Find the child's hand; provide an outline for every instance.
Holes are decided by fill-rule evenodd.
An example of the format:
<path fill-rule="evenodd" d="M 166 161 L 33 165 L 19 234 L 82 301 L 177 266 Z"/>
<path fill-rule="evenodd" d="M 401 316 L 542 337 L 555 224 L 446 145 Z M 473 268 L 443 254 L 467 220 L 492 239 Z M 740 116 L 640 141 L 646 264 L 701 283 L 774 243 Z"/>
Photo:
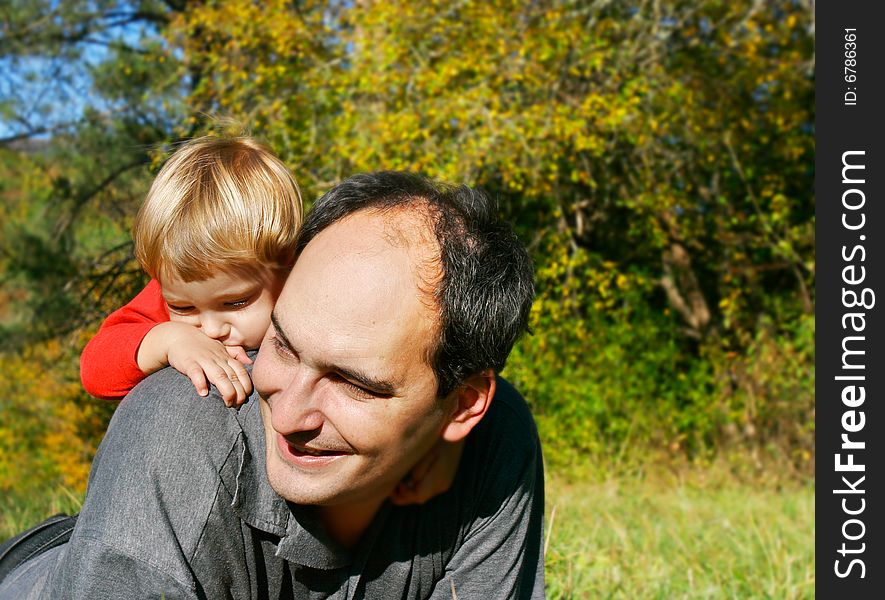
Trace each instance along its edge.
<path fill-rule="evenodd" d="M 454 443 L 447 442 L 440 439 L 419 461 L 399 484 L 390 496 L 391 502 L 396 505 L 421 504 L 439 494 L 446 492 L 451 486 L 456 475 L 465 440 Z"/>
<path fill-rule="evenodd" d="M 252 382 L 242 363 L 251 362 L 242 348 L 227 348 L 220 342 L 207 336 L 192 325 L 167 321 L 157 325 L 146 335 L 139 350 L 138 362 L 143 371 L 149 373 L 167 364 L 190 378 L 200 396 L 208 395 L 208 380 L 217 388 L 227 406 L 240 406 L 252 391 Z"/>
<path fill-rule="evenodd" d="M 245 349 L 243 346 L 224 346 L 225 349 L 230 357 L 236 360 L 245 365 L 253 364 L 253 361 L 249 358 Z"/>

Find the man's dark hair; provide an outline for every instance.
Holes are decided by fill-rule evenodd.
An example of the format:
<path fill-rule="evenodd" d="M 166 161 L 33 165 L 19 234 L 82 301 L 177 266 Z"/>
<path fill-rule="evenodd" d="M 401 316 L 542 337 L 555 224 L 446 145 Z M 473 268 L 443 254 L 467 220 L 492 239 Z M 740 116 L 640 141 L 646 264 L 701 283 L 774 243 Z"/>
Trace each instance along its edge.
<path fill-rule="evenodd" d="M 343 181 L 320 198 L 305 219 L 295 249 L 296 259 L 309 242 L 327 227 L 351 214 L 368 209 L 383 211 L 413 206 L 429 216 L 440 251 L 441 275 L 433 291 L 439 313 L 440 338 L 432 352 L 430 364 L 437 377 L 438 397 L 445 397 L 470 376 L 488 369 L 500 372 L 516 340 L 527 329 L 528 317 L 534 295 L 533 269 L 527 252 L 508 223 L 498 218 L 496 202 L 479 190 L 464 186 L 452 186 L 433 181 L 415 173 L 386 171 L 357 175 Z"/>

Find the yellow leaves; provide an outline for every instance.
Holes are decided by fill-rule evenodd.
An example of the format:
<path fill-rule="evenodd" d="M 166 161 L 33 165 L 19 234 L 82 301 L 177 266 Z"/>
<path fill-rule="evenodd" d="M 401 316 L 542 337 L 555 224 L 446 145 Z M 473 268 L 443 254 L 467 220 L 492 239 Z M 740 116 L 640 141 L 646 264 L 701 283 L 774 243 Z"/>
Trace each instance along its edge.
<path fill-rule="evenodd" d="M 306 1 L 295 10 L 285 1 L 228 0 L 195 6 L 175 27 L 188 61 L 204 67 L 205 77 L 191 100 L 197 109 L 220 107 L 278 141 L 287 161 L 325 184 L 354 172 L 385 168 L 411 168 L 456 181 L 476 181 L 504 192 L 516 213 L 524 206 L 567 207 L 562 221 L 546 213 L 538 222 L 539 229 L 557 223 L 565 229 L 605 227 L 605 221 L 579 224 L 568 207 L 587 195 L 603 201 L 636 214 L 627 228 L 644 227 L 651 247 L 665 244 L 671 226 L 698 225 L 697 202 L 729 161 L 721 141 L 726 129 L 734 134 L 733 147 L 739 157 L 752 156 L 767 139 L 796 138 L 795 132 L 811 115 L 795 109 L 800 96 L 789 78 L 800 78 L 804 49 L 784 43 L 785 27 L 763 11 L 744 24 L 746 4 L 679 12 L 686 24 L 673 45 L 651 35 L 657 29 L 642 12 L 626 22 L 610 11 L 566 2 L 528 3 L 511 0 L 430 0 L 420 3 L 398 0 L 335 4 Z M 615 269 L 592 287 L 599 299 L 637 283 Z M 747 110 L 746 97 L 763 86 L 774 102 L 766 112 Z M 808 143 L 775 144 L 782 159 L 809 155 Z M 689 53 L 683 53 L 686 36 L 705 41 Z M 801 28 L 801 22 L 787 9 L 785 26 Z M 665 224 L 657 216 L 677 214 L 677 210 L 690 211 Z M 772 47 L 779 48 L 778 61 L 768 56 Z M 566 288 L 583 291 L 583 281 Z"/>
<path fill-rule="evenodd" d="M 0 427 L 0 490 L 15 488 L 20 490 L 31 486 L 61 484 L 76 493 L 84 492 L 90 463 L 97 440 L 95 436 L 104 429 L 104 419 L 95 420 L 95 414 L 91 407 L 97 401 L 89 399 L 81 389 L 76 374 L 76 355 L 55 340 L 33 347 L 22 356 L 5 355 L 0 367 L 0 385 L 5 391 L 3 403 L 4 412 L 16 415 Z"/>

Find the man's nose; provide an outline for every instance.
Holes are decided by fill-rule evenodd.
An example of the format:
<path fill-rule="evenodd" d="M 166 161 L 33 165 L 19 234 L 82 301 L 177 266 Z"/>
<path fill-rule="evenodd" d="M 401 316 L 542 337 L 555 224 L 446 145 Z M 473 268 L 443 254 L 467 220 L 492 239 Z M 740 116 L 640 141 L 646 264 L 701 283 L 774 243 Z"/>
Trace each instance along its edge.
<path fill-rule="evenodd" d="M 317 390 L 317 381 L 303 364 L 292 369 L 293 373 L 286 386 L 271 398 L 272 425 L 275 430 L 283 435 L 320 429 L 325 421 L 320 395 Z"/>
<path fill-rule="evenodd" d="M 213 313 L 209 313 L 201 315 L 200 324 L 200 328 L 208 337 L 219 340 L 222 340 L 230 334 L 230 325 L 226 319 L 220 318 L 220 316 Z"/>

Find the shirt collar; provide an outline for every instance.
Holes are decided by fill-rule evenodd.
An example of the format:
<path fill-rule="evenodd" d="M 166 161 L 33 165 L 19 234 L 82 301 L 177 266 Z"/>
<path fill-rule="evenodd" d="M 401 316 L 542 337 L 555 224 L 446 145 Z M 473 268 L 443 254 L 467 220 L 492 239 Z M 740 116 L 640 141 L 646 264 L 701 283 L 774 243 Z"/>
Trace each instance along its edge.
<path fill-rule="evenodd" d="M 276 555 L 290 562 L 318 569 L 336 569 L 349 565 L 352 561 L 352 554 L 329 538 L 312 513 L 312 507 L 295 505 L 287 502 L 274 491 L 266 476 L 266 451 L 264 431 L 257 394 L 253 394 L 248 402 L 239 409 L 237 418 L 242 430 L 237 439 L 233 451 L 237 456 L 231 456 L 221 474 L 223 484 L 233 496 L 231 506 L 240 518 L 252 527 L 280 537 Z"/>

